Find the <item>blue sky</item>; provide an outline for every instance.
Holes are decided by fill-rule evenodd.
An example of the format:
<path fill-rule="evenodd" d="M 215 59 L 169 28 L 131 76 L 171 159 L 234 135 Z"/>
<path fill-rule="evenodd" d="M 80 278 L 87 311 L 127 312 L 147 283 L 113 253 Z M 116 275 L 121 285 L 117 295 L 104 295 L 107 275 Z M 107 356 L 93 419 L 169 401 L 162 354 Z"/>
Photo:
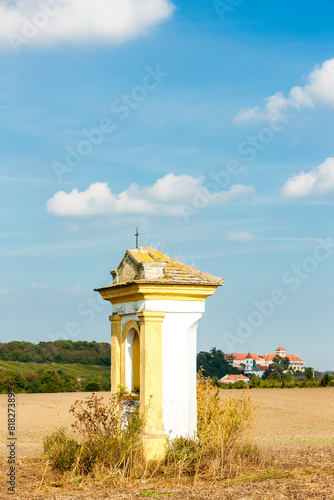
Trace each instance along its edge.
<path fill-rule="evenodd" d="M 119 263 L 126 249 L 134 246 L 135 226 L 140 226 L 140 243 L 181 257 L 186 263 L 226 279 L 224 284 L 208 302 L 198 333 L 198 350 L 206 350 L 214 346 L 225 351 L 268 353 L 280 345 L 320 370 L 333 369 L 334 236 L 332 229 L 334 193 L 333 125 L 334 107 L 334 41 L 332 33 L 333 2 L 282 1 L 278 4 L 261 1 L 194 2 L 157 0 L 127 1 L 127 14 L 116 1 L 54 0 L 52 15 L 33 0 L 7 3 L 0 7 L 0 122 L 1 134 L 0 167 L 1 341 L 24 340 L 35 342 L 62 338 L 109 341 L 111 305 L 101 304 L 92 289 L 110 283 L 109 271 Z"/>

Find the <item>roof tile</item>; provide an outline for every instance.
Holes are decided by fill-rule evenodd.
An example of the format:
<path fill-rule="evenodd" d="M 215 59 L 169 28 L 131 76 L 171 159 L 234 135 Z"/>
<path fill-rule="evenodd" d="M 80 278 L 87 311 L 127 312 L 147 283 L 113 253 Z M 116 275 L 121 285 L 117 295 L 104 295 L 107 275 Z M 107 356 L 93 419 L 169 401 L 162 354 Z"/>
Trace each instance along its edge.
<path fill-rule="evenodd" d="M 218 286 L 223 285 L 224 279 L 200 271 L 194 268 L 167 256 L 158 251 L 148 247 L 138 247 L 140 248 L 127 250 L 120 264 L 116 270 L 112 272 L 114 279 L 114 285 L 129 283 L 161 283 L 211 285 Z"/>

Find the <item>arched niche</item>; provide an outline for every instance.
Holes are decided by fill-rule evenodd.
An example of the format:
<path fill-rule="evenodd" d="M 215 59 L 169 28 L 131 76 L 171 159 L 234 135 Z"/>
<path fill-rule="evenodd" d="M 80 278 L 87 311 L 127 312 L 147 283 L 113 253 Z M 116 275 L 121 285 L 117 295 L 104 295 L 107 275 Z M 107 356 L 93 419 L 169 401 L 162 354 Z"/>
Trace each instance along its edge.
<path fill-rule="evenodd" d="M 140 338 L 138 326 L 134 320 L 130 320 L 126 325 L 123 332 L 124 348 L 124 376 L 126 389 L 131 392 L 140 392 Z"/>

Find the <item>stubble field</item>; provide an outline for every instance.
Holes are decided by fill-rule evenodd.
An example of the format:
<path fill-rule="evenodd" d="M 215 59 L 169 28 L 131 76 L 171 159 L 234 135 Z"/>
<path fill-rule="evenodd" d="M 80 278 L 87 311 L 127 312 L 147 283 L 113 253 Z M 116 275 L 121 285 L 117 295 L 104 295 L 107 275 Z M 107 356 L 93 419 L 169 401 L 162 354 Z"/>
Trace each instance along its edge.
<path fill-rule="evenodd" d="M 111 489 L 105 486 L 102 481 L 94 484 L 84 481 L 68 484 L 46 467 L 46 460 L 42 457 L 43 449 L 42 442 L 44 436 L 59 426 L 71 427 L 73 420 L 68 408 L 77 400 L 86 397 L 90 393 L 40 394 L 20 394 L 16 395 L 18 469 L 16 495 L 7 494 L 6 477 L 8 466 L 6 462 L 7 418 L 7 395 L 0 395 L 1 466 L 1 498 L 36 499 L 42 498 L 65 499 L 93 498 L 100 499 L 131 499 L 145 497 L 181 499 L 191 498 L 230 499 L 258 499 L 285 498 L 302 499 L 309 498 L 334 499 L 334 388 L 298 388 L 294 389 L 253 389 L 249 392 L 256 408 L 256 415 L 251 439 L 258 444 L 260 454 L 263 454 L 263 464 L 258 466 L 257 470 L 243 471 L 238 478 L 214 484 L 187 485 L 150 483 L 138 484 L 130 489 Z M 237 397 L 244 391 L 225 390 L 220 392 L 223 399 L 232 393 Z M 109 393 L 98 393 L 108 400 Z M 44 472 L 45 476 L 41 485 Z"/>

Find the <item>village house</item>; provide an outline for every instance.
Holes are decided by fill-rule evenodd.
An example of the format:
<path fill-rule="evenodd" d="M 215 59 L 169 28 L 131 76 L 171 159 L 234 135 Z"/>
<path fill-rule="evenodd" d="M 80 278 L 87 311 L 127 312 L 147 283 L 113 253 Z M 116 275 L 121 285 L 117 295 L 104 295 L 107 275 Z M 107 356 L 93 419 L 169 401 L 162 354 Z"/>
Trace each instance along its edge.
<path fill-rule="evenodd" d="M 225 375 L 222 379 L 221 377 L 220 382 L 227 384 L 233 384 L 236 382 L 241 381 L 245 383 L 248 383 L 250 379 L 247 377 L 241 374 L 240 375 L 236 375 L 232 374 L 233 375 Z"/>
<path fill-rule="evenodd" d="M 305 361 L 294 354 L 286 354 L 286 349 L 281 346 L 276 349 L 275 354 L 258 355 L 253 353 L 237 353 L 225 354 L 225 358 L 233 367 L 237 367 L 241 370 L 245 370 L 246 364 L 246 360 L 250 355 L 254 363 L 254 369 L 256 372 L 261 371 L 262 368 L 267 369 L 273 362 L 275 356 L 287 357 L 290 363 L 290 367 L 294 370 L 305 371 Z M 255 366 L 259 368 L 258 371 Z"/>

